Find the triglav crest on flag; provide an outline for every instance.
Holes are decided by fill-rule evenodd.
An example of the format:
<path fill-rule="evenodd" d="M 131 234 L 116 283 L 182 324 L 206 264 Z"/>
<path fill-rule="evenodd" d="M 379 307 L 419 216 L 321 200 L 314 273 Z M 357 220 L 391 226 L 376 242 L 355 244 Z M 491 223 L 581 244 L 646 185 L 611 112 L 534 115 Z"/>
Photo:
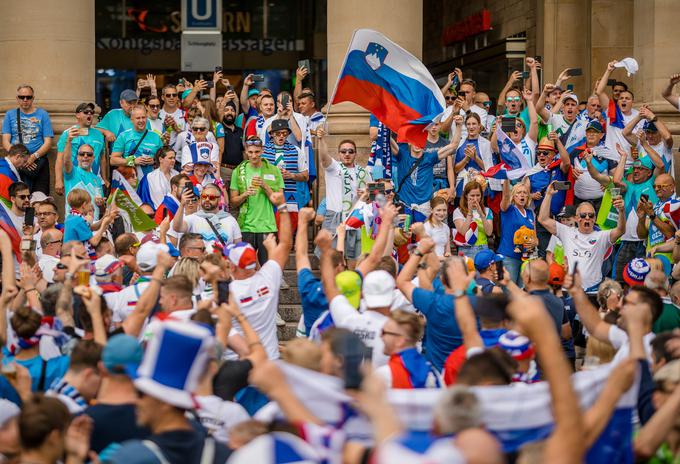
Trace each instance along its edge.
<path fill-rule="evenodd" d="M 365 59 L 368 65 L 374 70 L 376 70 L 382 66 L 389 51 L 384 47 L 374 42 L 370 42 L 367 47 Z"/>

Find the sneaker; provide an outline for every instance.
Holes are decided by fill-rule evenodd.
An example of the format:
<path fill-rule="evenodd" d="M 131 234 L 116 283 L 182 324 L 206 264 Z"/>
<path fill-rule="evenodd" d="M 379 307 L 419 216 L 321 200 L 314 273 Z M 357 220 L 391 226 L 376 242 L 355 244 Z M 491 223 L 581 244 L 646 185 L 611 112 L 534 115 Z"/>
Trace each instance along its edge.
<path fill-rule="evenodd" d="M 282 319 L 281 315 L 277 312 L 276 314 L 275 312 L 275 318 L 276 326 L 280 327 L 286 325 L 286 322 Z"/>

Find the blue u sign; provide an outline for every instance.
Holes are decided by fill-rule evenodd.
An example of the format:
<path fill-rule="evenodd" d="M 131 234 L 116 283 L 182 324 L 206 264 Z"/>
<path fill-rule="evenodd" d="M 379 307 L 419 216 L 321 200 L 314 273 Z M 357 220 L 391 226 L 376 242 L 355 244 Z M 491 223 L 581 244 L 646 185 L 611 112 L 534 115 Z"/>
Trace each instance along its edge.
<path fill-rule="evenodd" d="M 221 25 L 220 23 L 221 9 L 221 0 L 183 0 L 184 29 L 208 29 L 219 30 Z"/>

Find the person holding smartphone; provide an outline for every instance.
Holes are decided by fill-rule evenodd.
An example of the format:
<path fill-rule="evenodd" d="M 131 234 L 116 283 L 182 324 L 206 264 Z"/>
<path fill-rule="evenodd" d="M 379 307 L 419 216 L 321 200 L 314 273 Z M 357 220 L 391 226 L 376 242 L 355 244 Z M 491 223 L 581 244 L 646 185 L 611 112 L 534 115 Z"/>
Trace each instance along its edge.
<path fill-rule="evenodd" d="M 76 157 L 77 162 L 74 166 L 71 156 L 66 156 L 63 167 L 64 171 L 64 192 L 67 197 L 72 189 L 77 187 L 85 190 L 89 193 L 92 200 L 93 212 L 95 221 L 99 220 L 99 206 L 103 205 L 105 201 L 105 197 L 103 189 L 103 182 L 100 176 L 93 172 L 93 162 L 95 155 L 95 151 L 93 147 L 86 143 L 81 143 L 78 149 Z M 72 151 L 71 146 L 73 139 L 77 137 L 79 129 L 76 126 L 69 129 L 64 148 L 64 152 L 69 153 Z M 67 203 L 66 208 L 66 216 L 71 211 Z"/>

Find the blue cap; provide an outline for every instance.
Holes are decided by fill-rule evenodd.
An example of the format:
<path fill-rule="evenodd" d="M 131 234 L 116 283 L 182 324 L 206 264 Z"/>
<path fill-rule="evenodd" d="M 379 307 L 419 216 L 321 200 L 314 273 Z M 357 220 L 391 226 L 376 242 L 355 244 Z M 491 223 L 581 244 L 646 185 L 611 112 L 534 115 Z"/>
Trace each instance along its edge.
<path fill-rule="evenodd" d="M 647 132 L 654 132 L 652 133 L 658 132 L 658 129 L 655 123 L 652 121 L 646 120 L 643 125 L 643 130 Z"/>
<path fill-rule="evenodd" d="M 603 132 L 603 128 L 600 122 L 599 121 L 594 119 L 590 121 L 586 127 L 585 131 L 592 130 L 602 133 Z"/>
<path fill-rule="evenodd" d="M 168 254 L 172 257 L 177 257 L 181 256 L 179 250 L 169 241 L 166 243 L 168 247 Z"/>
<path fill-rule="evenodd" d="M 144 353 L 142 348 L 137 339 L 131 336 L 124 334 L 119 334 L 110 338 L 107 343 L 102 352 L 102 361 L 106 369 L 112 373 L 117 374 L 125 374 L 134 380 L 137 376 L 137 370 L 142 361 Z"/>
<path fill-rule="evenodd" d="M 633 166 L 634 167 L 642 167 L 650 170 L 654 170 L 655 168 L 654 164 L 650 157 L 646 155 L 641 157 L 634 161 Z"/>
<path fill-rule="evenodd" d="M 122 100 L 127 102 L 138 101 L 139 97 L 135 91 L 131 89 L 126 89 L 121 92 L 119 100 Z"/>
<path fill-rule="evenodd" d="M 477 271 L 482 271 L 490 267 L 493 263 L 501 261 L 504 259 L 504 255 L 494 253 L 491 249 L 483 249 L 476 254 L 474 260 L 474 266 Z"/>
<path fill-rule="evenodd" d="M 248 92 L 248 97 L 259 95 L 260 91 L 257 89 L 250 89 Z"/>

